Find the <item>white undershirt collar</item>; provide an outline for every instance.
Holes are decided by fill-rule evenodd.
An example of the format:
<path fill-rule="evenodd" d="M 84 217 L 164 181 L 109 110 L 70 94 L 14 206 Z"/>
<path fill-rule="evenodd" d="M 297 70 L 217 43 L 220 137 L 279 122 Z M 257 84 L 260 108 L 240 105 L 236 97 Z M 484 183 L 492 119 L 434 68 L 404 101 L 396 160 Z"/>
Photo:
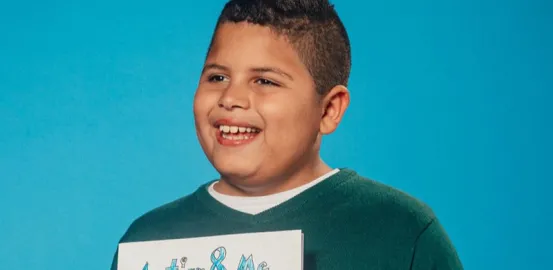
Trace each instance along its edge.
<path fill-rule="evenodd" d="M 235 210 L 254 215 L 262 212 L 281 204 L 286 201 L 296 196 L 304 191 L 328 178 L 338 172 L 339 172 L 339 169 L 335 169 L 312 181 L 299 187 L 286 191 L 274 194 L 264 196 L 250 197 L 235 196 L 227 195 L 217 192 L 214 188 L 214 186 L 218 181 L 213 182 L 208 188 L 209 194 L 215 199 L 221 203 Z"/>

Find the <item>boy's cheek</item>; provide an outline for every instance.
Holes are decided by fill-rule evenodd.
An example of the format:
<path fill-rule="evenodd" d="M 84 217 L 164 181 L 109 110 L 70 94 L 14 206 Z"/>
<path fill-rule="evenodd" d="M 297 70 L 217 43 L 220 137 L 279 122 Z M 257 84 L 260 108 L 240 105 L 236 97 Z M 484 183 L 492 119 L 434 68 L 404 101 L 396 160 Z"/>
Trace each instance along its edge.
<path fill-rule="evenodd" d="M 193 110 L 194 116 L 196 121 L 207 121 L 210 112 L 214 106 L 218 104 L 218 98 L 212 94 L 207 93 L 203 92 L 205 93 L 197 93 L 194 98 L 193 105 Z"/>
<path fill-rule="evenodd" d="M 267 126 L 276 126 L 282 129 L 287 129 L 290 131 L 298 129 L 308 129 L 315 124 L 318 126 L 317 110 L 309 107 L 309 105 L 304 102 L 290 99 L 290 100 L 277 104 L 269 102 L 258 105 L 259 111 L 267 123 Z"/>

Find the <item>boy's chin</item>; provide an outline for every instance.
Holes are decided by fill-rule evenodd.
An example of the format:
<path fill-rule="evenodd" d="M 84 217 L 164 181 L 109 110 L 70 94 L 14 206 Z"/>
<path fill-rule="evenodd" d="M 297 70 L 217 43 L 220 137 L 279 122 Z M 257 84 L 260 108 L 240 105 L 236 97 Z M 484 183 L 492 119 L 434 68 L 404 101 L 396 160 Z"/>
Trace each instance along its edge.
<path fill-rule="evenodd" d="M 221 180 L 223 180 L 231 183 L 237 185 L 248 185 L 251 181 L 255 174 L 253 172 L 236 170 L 218 170 Z"/>
<path fill-rule="evenodd" d="M 217 171 L 218 171 L 222 178 L 236 181 L 245 180 L 249 178 L 255 174 L 256 170 L 255 165 L 250 162 L 246 161 L 241 161 L 236 160 L 236 161 L 220 163 L 219 164 L 216 160 L 213 165 Z"/>
<path fill-rule="evenodd" d="M 242 164 L 241 166 L 217 167 L 216 168 L 220 175 L 221 180 L 228 182 L 230 185 L 247 189 L 251 189 L 254 190 L 262 187 L 266 185 L 267 178 L 263 177 L 263 173 L 259 171 L 256 167 L 246 164 Z"/>

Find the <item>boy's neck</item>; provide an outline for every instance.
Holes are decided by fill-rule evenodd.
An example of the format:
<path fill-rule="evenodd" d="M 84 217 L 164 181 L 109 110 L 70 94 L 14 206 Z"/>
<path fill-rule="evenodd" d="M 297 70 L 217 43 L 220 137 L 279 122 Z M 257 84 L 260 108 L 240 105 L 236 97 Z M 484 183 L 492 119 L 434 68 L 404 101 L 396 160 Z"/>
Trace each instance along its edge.
<path fill-rule="evenodd" d="M 275 194 L 290 190 L 306 184 L 333 170 L 319 158 L 314 163 L 309 166 L 305 166 L 299 170 L 289 172 L 276 176 L 271 181 L 265 181 L 266 185 L 257 187 L 247 186 L 249 187 L 232 184 L 235 183 L 239 183 L 241 179 L 229 179 L 223 176 L 222 175 L 219 182 L 214 185 L 214 189 L 218 192 L 225 195 L 249 197 L 256 196 L 263 196 Z"/>

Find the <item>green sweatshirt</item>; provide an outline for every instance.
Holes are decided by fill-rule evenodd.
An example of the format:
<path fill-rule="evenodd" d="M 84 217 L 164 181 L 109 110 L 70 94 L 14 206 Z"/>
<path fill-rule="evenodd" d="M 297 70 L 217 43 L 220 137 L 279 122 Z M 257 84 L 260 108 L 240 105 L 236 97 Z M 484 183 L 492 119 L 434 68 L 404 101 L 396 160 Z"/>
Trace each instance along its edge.
<path fill-rule="evenodd" d="M 402 192 L 383 184 L 362 177 L 352 170 L 342 169 L 341 171 L 285 202 L 275 207 L 256 215 L 247 214 L 231 209 L 214 199 L 208 192 L 209 183 L 200 187 L 197 191 L 187 196 L 153 210 L 134 221 L 122 238 L 120 243 L 129 242 L 185 238 L 255 232 L 262 232 L 301 229 L 304 235 L 304 270 L 394 269 L 455 270 L 463 268 L 456 251 L 449 238 L 430 208 L 425 204 Z M 117 251 L 111 269 L 117 270 Z"/>

